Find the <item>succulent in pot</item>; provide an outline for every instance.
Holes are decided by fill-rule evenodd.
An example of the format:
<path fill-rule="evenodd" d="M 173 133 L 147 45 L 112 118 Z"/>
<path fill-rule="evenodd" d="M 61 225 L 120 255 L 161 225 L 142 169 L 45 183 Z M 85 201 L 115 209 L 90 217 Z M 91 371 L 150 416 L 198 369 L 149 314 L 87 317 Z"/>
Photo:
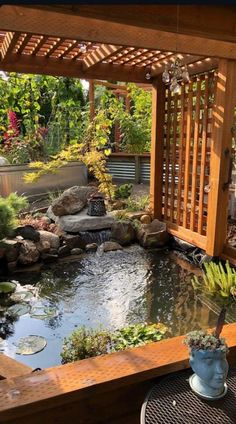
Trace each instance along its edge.
<path fill-rule="evenodd" d="M 213 400 L 223 397 L 227 391 L 226 379 L 228 372 L 228 364 L 226 356 L 228 351 L 228 347 L 224 339 L 220 335 L 223 326 L 225 315 L 225 309 L 222 309 L 221 313 L 220 313 L 216 329 L 212 334 L 207 331 L 193 331 L 187 334 L 184 340 L 184 344 L 188 346 L 190 350 L 190 365 L 194 372 L 194 374 L 189 378 L 189 383 L 193 391 L 198 395 L 206 399 Z"/>

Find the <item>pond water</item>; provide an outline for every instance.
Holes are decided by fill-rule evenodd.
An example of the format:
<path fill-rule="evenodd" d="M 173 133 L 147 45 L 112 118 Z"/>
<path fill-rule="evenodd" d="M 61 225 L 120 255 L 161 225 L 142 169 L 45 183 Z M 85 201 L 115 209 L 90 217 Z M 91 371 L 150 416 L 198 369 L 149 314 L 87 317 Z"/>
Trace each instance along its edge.
<path fill-rule="evenodd" d="M 65 262 L 52 265 L 40 273 L 17 273 L 14 279 L 18 284 L 17 291 L 25 288 L 30 289 L 33 294 L 26 302 L 32 310 L 19 317 L 0 311 L 0 336 L 5 340 L 0 344 L 0 349 L 10 356 L 33 367 L 45 368 L 57 365 L 61 362 L 60 353 L 64 337 L 68 336 L 75 328 L 84 325 L 88 327 L 97 328 L 100 324 L 104 327 L 111 329 L 121 328 L 128 324 L 142 322 L 160 322 L 168 326 L 170 336 L 183 334 L 191 330 L 214 326 L 216 322 L 216 314 L 195 293 L 192 287 L 191 280 L 192 274 L 188 264 L 181 266 L 178 259 L 167 251 L 147 251 L 136 244 L 121 251 L 88 254 L 81 259 L 74 262 Z M 34 355 L 16 355 L 15 343 L 21 338 L 29 335 L 39 335 L 45 337 L 47 344 L 45 349 Z M 47 313 L 43 315 L 46 309 Z"/>

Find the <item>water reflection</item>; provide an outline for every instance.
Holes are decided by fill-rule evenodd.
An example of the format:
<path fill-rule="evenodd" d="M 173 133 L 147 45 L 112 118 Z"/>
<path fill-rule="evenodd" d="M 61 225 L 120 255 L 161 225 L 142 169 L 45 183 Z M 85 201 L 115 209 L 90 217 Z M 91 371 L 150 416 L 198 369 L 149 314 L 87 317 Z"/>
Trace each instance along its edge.
<path fill-rule="evenodd" d="M 149 252 L 138 246 L 133 245 L 121 251 L 104 253 L 90 254 L 78 261 L 67 263 L 59 263 L 36 275 L 28 274 L 20 275 L 19 279 L 20 285 L 31 284 L 37 288 L 37 296 L 30 301 L 32 306 L 58 309 L 58 315 L 41 319 L 31 316 L 30 312 L 22 316 L 15 322 L 8 321 L 2 324 L 5 329 L 5 336 L 11 344 L 20 338 L 32 334 L 37 334 L 46 338 L 48 343 L 44 351 L 27 357 L 20 356 L 20 360 L 34 367 L 49 367 L 60 363 L 60 352 L 64 337 L 68 336 L 78 326 L 84 325 L 95 328 L 101 324 L 105 327 L 112 329 L 120 328 L 130 323 L 147 322 L 161 322 L 169 327 L 171 335 L 183 334 L 193 329 L 215 325 L 216 314 L 197 298 L 192 288 L 191 281 L 191 270 L 188 265 L 181 264 L 167 252 L 153 251 Z"/>

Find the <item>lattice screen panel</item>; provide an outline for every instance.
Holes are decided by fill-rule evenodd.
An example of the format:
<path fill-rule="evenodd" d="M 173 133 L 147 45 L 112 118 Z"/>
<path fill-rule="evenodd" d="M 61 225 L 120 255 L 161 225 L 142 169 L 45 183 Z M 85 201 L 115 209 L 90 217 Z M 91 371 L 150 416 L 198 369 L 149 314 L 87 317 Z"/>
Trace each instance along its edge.
<path fill-rule="evenodd" d="M 168 88 L 166 92 L 165 116 L 164 158 L 163 173 L 163 217 L 165 221 L 178 225 L 202 235 L 206 235 L 206 230 L 208 191 L 210 165 L 209 167 L 212 129 L 212 110 L 214 98 L 215 78 L 214 72 L 210 72 L 199 76 L 192 77 L 190 83 L 181 85 L 181 94 L 172 94 Z"/>

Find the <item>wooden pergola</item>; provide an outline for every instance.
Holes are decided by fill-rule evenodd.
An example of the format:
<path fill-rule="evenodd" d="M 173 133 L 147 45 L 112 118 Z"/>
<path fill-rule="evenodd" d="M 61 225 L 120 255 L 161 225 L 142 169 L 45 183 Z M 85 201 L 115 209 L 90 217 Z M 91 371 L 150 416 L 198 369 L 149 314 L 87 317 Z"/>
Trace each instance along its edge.
<path fill-rule="evenodd" d="M 117 6 L 59 5 L 49 6 L 31 5 L 19 6 L 1 5 L 0 10 L 0 70 L 26 73 L 34 73 L 90 79 L 145 83 L 153 85 L 151 172 L 151 199 L 154 217 L 165 221 L 171 233 L 205 250 L 210 256 L 228 255 L 236 259 L 235 252 L 224 245 L 226 237 L 228 193 L 232 138 L 232 130 L 236 100 L 236 8 L 232 6 L 178 6 L 178 32 L 176 28 L 177 6 Z M 170 65 L 178 55 L 183 65 L 187 64 L 191 77 L 190 83 L 181 85 L 181 94 L 173 95 L 162 82 L 161 77 L 165 64 Z M 151 79 L 147 81 L 146 72 L 151 72 Z"/>

